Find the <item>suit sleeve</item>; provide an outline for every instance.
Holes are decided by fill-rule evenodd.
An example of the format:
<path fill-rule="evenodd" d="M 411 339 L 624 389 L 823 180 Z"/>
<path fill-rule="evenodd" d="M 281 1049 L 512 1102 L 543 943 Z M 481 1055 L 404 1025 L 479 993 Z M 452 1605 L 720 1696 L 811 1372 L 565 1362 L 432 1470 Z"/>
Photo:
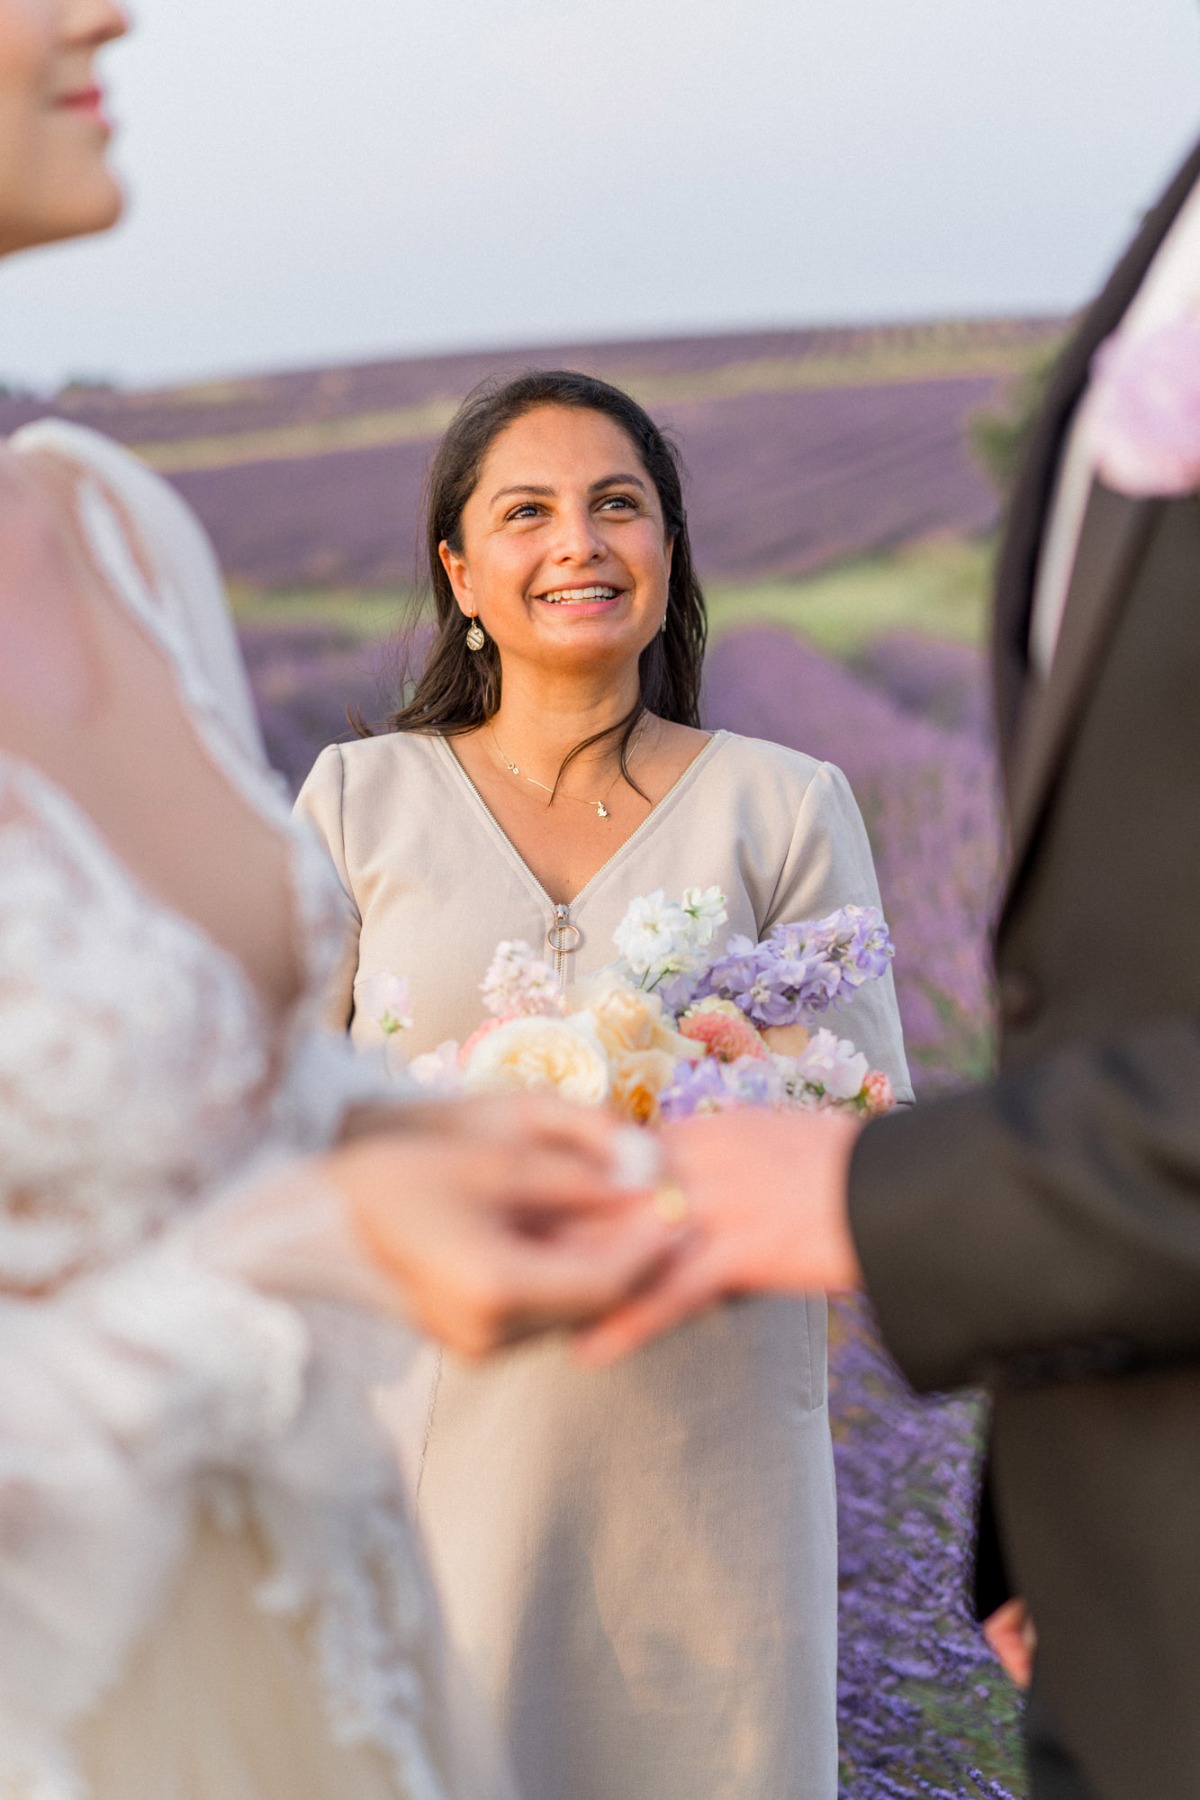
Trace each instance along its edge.
<path fill-rule="evenodd" d="M 915 1387 L 926 1391 L 969 1383 L 1024 1384 L 1129 1370 L 1200 1353 L 1200 1021 L 1180 1016 L 1144 1026 L 1113 1042 L 1079 1046 L 985 1087 L 870 1124 L 855 1149 L 850 1180 L 851 1224 L 869 1290 L 890 1349 Z"/>
<path fill-rule="evenodd" d="M 297 816 L 307 821 L 319 837 L 333 864 L 345 899 L 347 949 L 330 988 L 326 1016 L 330 1027 L 342 1032 L 348 1028 L 353 1012 L 353 989 L 358 960 L 361 917 L 349 871 L 344 838 L 343 802 L 344 794 L 344 761 L 339 746 L 333 744 L 321 752 L 300 791 L 294 809 Z"/>

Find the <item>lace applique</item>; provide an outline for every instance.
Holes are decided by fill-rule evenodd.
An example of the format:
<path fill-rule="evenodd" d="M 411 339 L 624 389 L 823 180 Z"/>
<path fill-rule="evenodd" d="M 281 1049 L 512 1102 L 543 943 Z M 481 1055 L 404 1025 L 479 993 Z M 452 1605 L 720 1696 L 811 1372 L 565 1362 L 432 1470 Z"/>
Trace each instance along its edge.
<path fill-rule="evenodd" d="M 250 1149 L 263 1114 L 269 1048 L 256 998 L 239 966 L 186 921 L 138 891 L 78 810 L 42 776 L 0 760 L 0 1286 L 36 1289 L 111 1258 L 150 1234 L 172 1211 L 225 1175 Z"/>

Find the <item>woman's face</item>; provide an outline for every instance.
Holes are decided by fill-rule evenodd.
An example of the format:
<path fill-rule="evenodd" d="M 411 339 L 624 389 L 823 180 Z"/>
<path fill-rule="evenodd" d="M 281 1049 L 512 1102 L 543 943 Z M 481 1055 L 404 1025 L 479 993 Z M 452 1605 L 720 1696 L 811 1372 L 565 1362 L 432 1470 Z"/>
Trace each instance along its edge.
<path fill-rule="evenodd" d="M 112 129 L 104 114 L 104 97 L 97 80 L 95 62 L 98 49 L 127 32 L 128 20 L 112 0 L 0 0 L 0 254 L 107 228 L 120 216 L 123 195 L 106 159 Z"/>
<path fill-rule="evenodd" d="M 443 543 L 441 554 L 463 614 L 476 614 L 505 661 L 515 658 L 560 672 L 568 668 L 610 668 L 614 673 L 635 662 L 664 621 L 672 553 L 657 492 L 629 435 L 605 414 L 547 404 L 528 413 L 506 428 L 492 444 L 463 515 L 461 555 Z"/>

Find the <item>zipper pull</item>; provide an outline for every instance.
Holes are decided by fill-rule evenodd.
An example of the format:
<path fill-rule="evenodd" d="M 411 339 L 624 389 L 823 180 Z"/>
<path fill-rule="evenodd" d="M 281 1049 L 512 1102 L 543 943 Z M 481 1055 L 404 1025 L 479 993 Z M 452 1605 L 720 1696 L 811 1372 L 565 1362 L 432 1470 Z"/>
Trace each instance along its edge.
<path fill-rule="evenodd" d="M 582 941 L 582 931 L 570 921 L 570 905 L 560 903 L 554 906 L 554 923 L 547 935 L 547 941 L 554 955 L 554 966 L 561 989 L 565 990 L 568 985 L 569 960 Z"/>

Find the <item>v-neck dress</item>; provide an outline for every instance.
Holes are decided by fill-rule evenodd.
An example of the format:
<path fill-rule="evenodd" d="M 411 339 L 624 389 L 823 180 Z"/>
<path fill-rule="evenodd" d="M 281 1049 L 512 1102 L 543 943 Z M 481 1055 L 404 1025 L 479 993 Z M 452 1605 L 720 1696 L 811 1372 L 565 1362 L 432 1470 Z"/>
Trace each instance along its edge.
<path fill-rule="evenodd" d="M 602 1373 L 579 1368 L 559 1341 L 530 1344 L 483 1368 L 431 1354 L 429 1387 L 408 1397 L 402 1446 L 452 1634 L 496 1710 L 526 1800 L 830 1800 L 836 1795 L 836 1515 L 826 1391 L 826 1315 L 823 1300 L 770 1297 L 725 1305 Z M 552 961 L 556 910 L 441 737 L 395 734 L 328 748 L 319 758 L 297 803 L 329 846 L 358 948 L 333 1000 L 334 1015 L 364 1044 L 378 1027 L 354 1013 L 355 982 L 384 971 L 408 977 L 415 1024 L 405 1043 L 415 1054 L 471 1032 L 483 1017 L 478 985 L 499 939 L 526 938 Z M 836 768 L 775 745 L 718 731 L 644 822 L 570 903 L 566 980 L 585 975 L 614 959 L 613 932 L 635 895 L 718 884 L 728 897 L 729 931 L 760 935 L 774 924 L 880 899 L 865 831 L 849 786 Z M 911 1094 L 891 976 L 863 990 L 837 1021 L 907 1100 Z"/>

